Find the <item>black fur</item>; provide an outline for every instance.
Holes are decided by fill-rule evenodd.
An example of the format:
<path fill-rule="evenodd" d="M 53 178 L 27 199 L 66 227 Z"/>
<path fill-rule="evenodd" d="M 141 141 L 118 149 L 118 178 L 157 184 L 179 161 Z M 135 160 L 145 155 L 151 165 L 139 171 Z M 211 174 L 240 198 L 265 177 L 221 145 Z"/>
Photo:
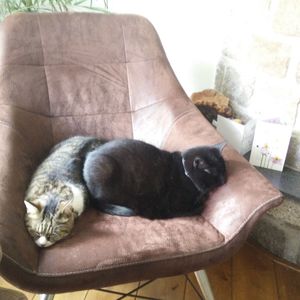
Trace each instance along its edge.
<path fill-rule="evenodd" d="M 137 140 L 123 139 L 108 142 L 88 154 L 84 164 L 84 179 L 92 196 L 92 203 L 99 209 L 110 214 L 123 215 L 139 215 L 150 219 L 175 217 L 201 213 L 204 201 L 212 189 L 225 183 L 226 177 L 225 163 L 220 150 L 214 147 L 199 147 L 188 150 L 183 153 L 177 152 L 170 153 L 159 149 L 149 144 Z"/>

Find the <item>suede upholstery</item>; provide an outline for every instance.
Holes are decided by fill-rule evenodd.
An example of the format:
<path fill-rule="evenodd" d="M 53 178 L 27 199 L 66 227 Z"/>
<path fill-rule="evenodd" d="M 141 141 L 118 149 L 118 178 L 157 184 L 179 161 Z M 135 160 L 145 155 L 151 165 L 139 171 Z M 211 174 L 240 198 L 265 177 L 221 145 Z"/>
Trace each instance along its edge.
<path fill-rule="evenodd" d="M 124 218 L 105 214 L 89 209 L 78 219 L 71 237 L 49 248 L 40 249 L 34 244 L 24 225 L 25 207 L 23 203 L 25 191 L 34 170 L 54 144 L 72 135 L 90 135 L 108 138 L 126 137 L 140 139 L 167 150 L 183 150 L 194 146 L 213 144 L 223 140 L 194 106 L 181 88 L 169 64 L 155 29 L 147 20 L 139 16 L 78 13 L 57 13 L 51 14 L 18 14 L 8 17 L 1 25 L 0 38 L 0 246 L 3 252 L 0 268 L 1 275 L 18 287 L 35 292 L 54 293 L 101 287 L 127 282 L 173 275 L 197 270 L 230 256 L 242 245 L 256 220 L 269 208 L 280 203 L 282 195 L 242 157 L 230 147 L 225 147 L 224 154 L 228 170 L 228 182 L 210 195 L 202 216 L 150 221 L 139 217 Z"/>

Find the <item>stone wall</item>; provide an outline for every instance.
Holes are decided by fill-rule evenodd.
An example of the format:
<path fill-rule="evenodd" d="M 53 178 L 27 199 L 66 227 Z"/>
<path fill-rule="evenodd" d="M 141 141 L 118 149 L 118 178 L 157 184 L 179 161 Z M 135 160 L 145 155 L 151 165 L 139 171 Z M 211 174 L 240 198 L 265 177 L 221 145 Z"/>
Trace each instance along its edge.
<path fill-rule="evenodd" d="M 286 164 L 296 170 L 300 170 L 300 45 L 300 0 L 261 0 L 243 1 L 231 0 L 228 18 L 228 34 L 225 39 L 222 54 L 216 71 L 215 88 L 226 96 L 230 98 L 233 109 L 244 120 L 252 119 L 273 120 L 290 125 L 294 128 Z"/>
<path fill-rule="evenodd" d="M 268 210 L 266 214 L 257 222 L 252 231 L 250 237 L 266 249 L 267 249 L 275 255 L 299 266 L 300 266 L 300 241 L 299 237 L 300 225 L 300 218 L 299 220 L 300 209 L 299 200 L 289 197 L 285 197 L 283 203 L 278 207 Z"/>

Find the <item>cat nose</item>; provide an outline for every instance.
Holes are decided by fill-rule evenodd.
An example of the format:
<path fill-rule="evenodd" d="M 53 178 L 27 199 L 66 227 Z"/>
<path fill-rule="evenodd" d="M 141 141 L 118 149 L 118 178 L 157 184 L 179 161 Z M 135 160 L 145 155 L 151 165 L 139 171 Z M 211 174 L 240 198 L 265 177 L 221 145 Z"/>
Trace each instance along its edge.
<path fill-rule="evenodd" d="M 35 241 L 36 243 L 39 247 L 45 247 L 47 243 L 47 240 L 45 236 L 42 236 Z"/>

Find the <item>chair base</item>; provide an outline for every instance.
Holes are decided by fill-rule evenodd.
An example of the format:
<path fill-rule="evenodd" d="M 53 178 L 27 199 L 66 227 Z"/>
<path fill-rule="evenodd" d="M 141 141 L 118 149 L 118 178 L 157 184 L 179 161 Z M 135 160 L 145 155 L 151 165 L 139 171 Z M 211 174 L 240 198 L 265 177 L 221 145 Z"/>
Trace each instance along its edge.
<path fill-rule="evenodd" d="M 211 289 L 209 293 L 210 286 L 205 271 L 201 270 L 202 271 L 195 272 L 196 277 L 199 283 L 202 294 L 205 296 L 204 299 L 197 289 L 194 284 L 190 279 L 186 273 L 185 276 L 188 282 L 194 290 L 197 295 L 198 295 L 200 300 L 214 300 L 213 296 Z M 131 297 L 136 299 L 157 300 L 162 300 L 164 299 L 136 295 L 136 292 L 147 285 L 148 285 L 154 281 L 155 280 L 149 280 L 140 285 L 136 288 L 126 293 L 118 292 L 119 291 L 114 291 L 104 288 L 100 288 L 96 290 L 98 290 L 107 293 L 115 294 L 121 296 L 115 299 L 120 300 L 125 298 L 127 297 Z M 41 294 L 39 300 L 53 300 L 55 295 L 51 294 Z"/>
<path fill-rule="evenodd" d="M 164 299 L 149 297 L 136 295 L 135 293 L 140 289 L 149 284 L 153 282 L 155 280 L 149 280 L 136 288 L 132 290 L 127 293 L 124 293 L 113 291 L 106 289 L 98 289 L 98 290 L 109 293 L 120 295 L 120 297 L 115 300 L 120 300 L 125 298 L 128 297 L 132 297 L 136 299 L 140 299 L 157 300 L 162 300 Z M 185 276 L 187 280 L 198 296 L 199 298 L 199 300 L 214 300 L 214 298 L 203 298 L 202 296 L 197 289 L 194 284 L 190 279 L 186 273 Z M 201 290 L 202 292 L 202 288 L 200 286 Z M 206 272 L 204 271 L 203 271 L 204 273 Z"/>
<path fill-rule="evenodd" d="M 200 270 L 195 272 L 195 275 L 199 284 L 201 291 L 205 300 L 214 300 L 214 298 L 212 290 L 210 285 L 209 280 L 205 271 L 206 270 Z"/>
<path fill-rule="evenodd" d="M 39 296 L 39 300 L 53 300 L 54 298 L 54 294 L 40 294 Z"/>
<path fill-rule="evenodd" d="M 143 296 L 139 296 L 133 293 L 137 292 L 138 290 L 149 284 L 153 282 L 155 280 L 150 280 L 140 285 L 136 288 L 132 290 L 127 293 L 125 293 L 114 291 L 107 289 L 96 289 L 103 292 L 110 293 L 118 295 L 120 295 L 120 297 L 115 300 L 120 300 L 125 298 L 128 297 L 132 297 L 138 299 L 158 300 L 162 300 L 162 299 L 150 297 Z"/>

